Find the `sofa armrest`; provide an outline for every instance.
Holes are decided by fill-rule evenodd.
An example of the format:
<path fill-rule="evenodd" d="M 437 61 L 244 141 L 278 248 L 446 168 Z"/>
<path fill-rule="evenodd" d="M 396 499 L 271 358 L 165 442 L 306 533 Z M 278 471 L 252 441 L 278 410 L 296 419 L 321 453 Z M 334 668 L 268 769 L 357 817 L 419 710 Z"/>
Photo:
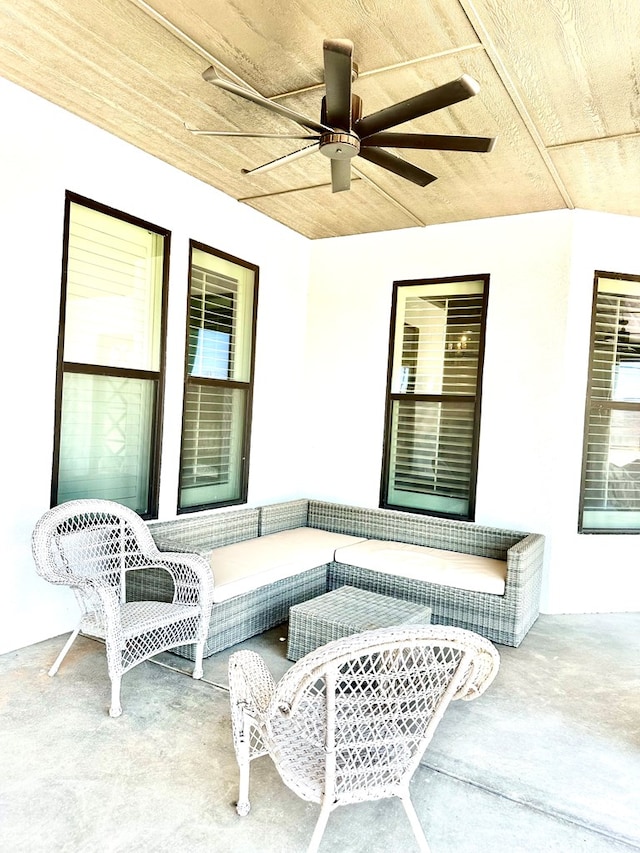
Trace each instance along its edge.
<path fill-rule="evenodd" d="M 507 550 L 507 569 L 506 588 L 514 590 L 523 587 L 531 580 L 542 575 L 545 538 L 542 534 L 529 534 Z"/>

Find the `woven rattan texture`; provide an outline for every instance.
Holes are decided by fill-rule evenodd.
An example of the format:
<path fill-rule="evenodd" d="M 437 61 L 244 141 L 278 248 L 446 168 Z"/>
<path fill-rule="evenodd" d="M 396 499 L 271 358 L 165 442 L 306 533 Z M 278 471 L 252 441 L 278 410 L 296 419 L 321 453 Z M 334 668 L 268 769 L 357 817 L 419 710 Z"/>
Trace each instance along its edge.
<path fill-rule="evenodd" d="M 295 661 L 327 642 L 367 630 L 405 624 L 429 624 L 431 615 L 430 607 L 392 597 L 385 596 L 369 591 L 347 586 L 343 586 L 311 600 L 303 602 L 291 608 L 289 614 L 287 658 Z"/>
<path fill-rule="evenodd" d="M 401 799 L 421 850 L 429 849 L 409 796 L 409 783 L 449 703 L 454 699 L 474 699 L 485 691 L 497 673 L 500 658 L 491 643 L 475 634 L 455 628 L 407 626 L 364 632 L 329 643 L 301 659 L 275 684 L 260 656 L 250 651 L 235 652 L 228 661 L 233 739 L 240 771 L 238 813 L 249 813 L 249 780 L 250 760 L 268 752 L 285 784 L 303 799 L 323 804 L 308 851 L 317 851 L 330 812 L 339 805 L 395 796 Z"/>
<path fill-rule="evenodd" d="M 433 608 L 433 622 L 455 625 L 477 631 L 500 643 L 518 645 L 538 615 L 544 544 L 544 537 L 418 514 L 356 507 L 305 499 L 269 505 L 256 509 L 240 508 L 225 512 L 211 512 L 149 525 L 160 547 L 180 551 L 195 550 L 209 557 L 213 548 L 262 535 L 308 525 L 316 528 L 368 538 L 394 540 L 505 560 L 507 564 L 506 591 L 502 597 L 409 580 L 395 575 L 373 574 L 368 570 L 332 563 L 326 587 L 315 575 L 313 590 L 291 599 L 292 604 L 339 586 L 348 585 L 415 602 Z M 297 581 L 293 578 L 277 582 L 281 586 L 260 588 L 233 600 L 214 605 L 205 653 L 211 654 L 273 626 L 288 618 L 281 606 L 272 604 L 272 593 L 279 597 L 281 589 L 297 589 Z M 159 572 L 141 572 L 129 586 L 131 599 L 147 598 L 150 591 L 159 599 L 171 600 L 173 587 L 169 577 Z M 179 653 L 193 660 L 194 649 L 181 647 Z"/>
<path fill-rule="evenodd" d="M 432 517 L 420 514 L 386 510 L 368 509 L 310 500 L 309 505 L 309 515 L 308 526 L 359 536 L 370 539 L 390 540 L 504 560 L 508 549 L 524 538 L 527 534 L 479 525 L 473 523 Z"/>
<path fill-rule="evenodd" d="M 260 510 L 260 535 L 266 535 L 300 527 L 307 526 L 308 507 L 309 501 L 304 499 L 263 506 Z"/>
<path fill-rule="evenodd" d="M 257 537 L 259 528 L 259 509 L 238 509 L 225 512 L 210 512 L 181 518 L 166 522 L 149 522 L 148 526 L 155 542 L 161 550 L 185 551 L 196 552 L 208 557 L 211 549 Z"/>
<path fill-rule="evenodd" d="M 494 642 L 512 646 L 519 645 L 538 615 L 541 580 L 541 573 L 536 570 L 527 575 L 526 566 L 518 565 L 520 571 L 511 576 L 508 568 L 505 595 L 499 596 L 414 580 L 345 564 L 334 562 L 329 565 L 328 585 L 331 590 L 348 584 L 385 595 L 390 595 L 431 607 L 433 624 L 452 625 L 478 632 Z"/>
<path fill-rule="evenodd" d="M 232 598 L 214 605 L 204 652 L 205 658 L 287 621 L 290 607 L 298 603 L 325 593 L 326 589 L 327 566 L 323 565 Z M 193 660 L 194 650 L 192 646 L 173 649 L 176 654 Z"/>
<path fill-rule="evenodd" d="M 187 643 L 196 643 L 194 677 L 202 676 L 202 652 L 212 606 L 213 582 L 208 564 L 197 554 L 160 553 L 146 525 L 135 512 L 117 503 L 99 500 L 79 500 L 65 503 L 46 512 L 35 526 L 32 537 L 32 549 L 37 572 L 49 582 L 70 587 L 74 592 L 81 611 L 81 621 L 49 673 L 54 675 L 79 630 L 104 638 L 112 690 L 111 716 L 120 715 L 120 683 L 122 675 L 133 666 L 162 651 Z M 145 589 L 144 600 L 131 600 L 126 591 L 129 580 L 144 572 L 162 575 L 171 592 L 154 600 Z"/>

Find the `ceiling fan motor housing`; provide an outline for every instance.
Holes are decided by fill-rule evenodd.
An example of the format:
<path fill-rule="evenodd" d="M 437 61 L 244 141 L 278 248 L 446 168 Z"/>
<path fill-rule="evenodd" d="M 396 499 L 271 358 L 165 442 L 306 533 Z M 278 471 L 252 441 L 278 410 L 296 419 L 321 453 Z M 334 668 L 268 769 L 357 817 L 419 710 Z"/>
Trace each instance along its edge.
<path fill-rule="evenodd" d="M 320 139 L 320 152 L 331 159 L 340 160 L 347 160 L 357 156 L 360 150 L 360 140 L 354 133 L 333 132 L 329 132 L 322 135 Z"/>
<path fill-rule="evenodd" d="M 360 138 L 347 127 L 343 128 L 334 126 L 332 130 L 322 134 L 319 141 L 321 153 L 332 160 L 348 160 L 358 155 L 360 150 Z M 351 124 L 360 119 L 362 111 L 362 103 L 359 95 L 351 94 Z M 330 124 L 327 114 L 326 97 L 322 97 L 321 120 L 324 124 Z"/>

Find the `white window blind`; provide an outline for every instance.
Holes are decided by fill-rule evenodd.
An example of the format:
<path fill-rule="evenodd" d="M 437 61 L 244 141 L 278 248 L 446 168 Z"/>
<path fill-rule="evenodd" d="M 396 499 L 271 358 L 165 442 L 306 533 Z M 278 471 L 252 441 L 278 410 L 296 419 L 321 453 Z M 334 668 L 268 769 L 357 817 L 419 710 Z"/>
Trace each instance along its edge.
<path fill-rule="evenodd" d="M 186 509 L 240 502 L 246 489 L 247 457 L 246 452 L 251 394 L 252 354 L 254 302 L 256 289 L 255 268 L 192 245 L 187 346 L 187 363 L 180 480 L 180 509 Z"/>
<path fill-rule="evenodd" d="M 629 277 L 611 277 L 606 274 L 596 274 L 589 384 L 585 436 L 580 528 L 585 531 L 640 530 L 640 280 Z"/>
<path fill-rule="evenodd" d="M 145 370 L 158 370 L 160 355 L 160 318 L 162 294 L 163 236 L 102 212 L 75 203 L 71 205 L 67 264 L 64 352 L 64 361 Z"/>
<path fill-rule="evenodd" d="M 467 518 L 472 512 L 476 459 L 477 403 L 483 334 L 485 291 L 484 280 L 464 281 L 400 284 L 395 287 L 395 316 L 390 393 L 388 404 L 387 435 L 382 497 L 384 505 L 424 510 L 444 515 Z"/>

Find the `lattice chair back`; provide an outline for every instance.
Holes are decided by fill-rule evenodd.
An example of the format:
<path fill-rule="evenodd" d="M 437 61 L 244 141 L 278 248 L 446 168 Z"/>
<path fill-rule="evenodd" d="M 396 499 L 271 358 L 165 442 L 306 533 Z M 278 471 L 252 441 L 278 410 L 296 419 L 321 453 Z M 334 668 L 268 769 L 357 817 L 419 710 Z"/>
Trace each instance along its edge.
<path fill-rule="evenodd" d="M 137 514 L 126 507 L 96 502 L 96 506 L 88 506 L 86 500 L 63 504 L 53 509 L 42 518 L 35 529 L 33 539 L 34 557 L 38 573 L 51 583 L 73 586 L 77 590 L 79 602 L 89 611 L 95 610 L 97 596 L 89 581 L 99 579 L 118 591 L 118 598 L 124 598 L 126 569 L 143 566 L 155 549 L 150 533 Z"/>
<path fill-rule="evenodd" d="M 446 708 L 453 699 L 472 699 L 484 692 L 494 678 L 499 665 L 499 655 L 490 642 L 467 630 L 437 626 L 407 626 L 368 631 L 332 642 L 301 659 L 275 684 L 259 657 L 250 652 L 238 652 L 229 661 L 233 731 L 241 774 L 238 813 L 248 813 L 248 762 L 259 754 L 270 753 L 283 782 L 303 799 L 323 804 L 309 850 L 317 850 L 331 810 L 339 805 L 394 796 L 401 798 L 421 851 L 429 849 L 409 795 L 409 783 Z"/>
<path fill-rule="evenodd" d="M 159 552 L 146 525 L 134 511 L 115 502 L 89 499 L 66 502 L 46 512 L 35 526 L 32 537 L 32 550 L 37 572 L 50 583 L 68 585 L 75 593 L 82 615 L 79 623 L 49 672 L 54 675 L 80 630 L 105 640 L 112 689 L 111 716 L 120 715 L 120 682 L 122 674 L 138 663 L 164 650 L 187 644 L 196 643 L 195 679 L 202 676 L 202 657 L 212 604 L 213 582 L 210 568 L 204 559 L 194 554 L 175 554 Z M 174 592 L 171 601 L 127 601 L 127 574 L 138 569 L 149 569 L 168 572 L 172 579 Z"/>

